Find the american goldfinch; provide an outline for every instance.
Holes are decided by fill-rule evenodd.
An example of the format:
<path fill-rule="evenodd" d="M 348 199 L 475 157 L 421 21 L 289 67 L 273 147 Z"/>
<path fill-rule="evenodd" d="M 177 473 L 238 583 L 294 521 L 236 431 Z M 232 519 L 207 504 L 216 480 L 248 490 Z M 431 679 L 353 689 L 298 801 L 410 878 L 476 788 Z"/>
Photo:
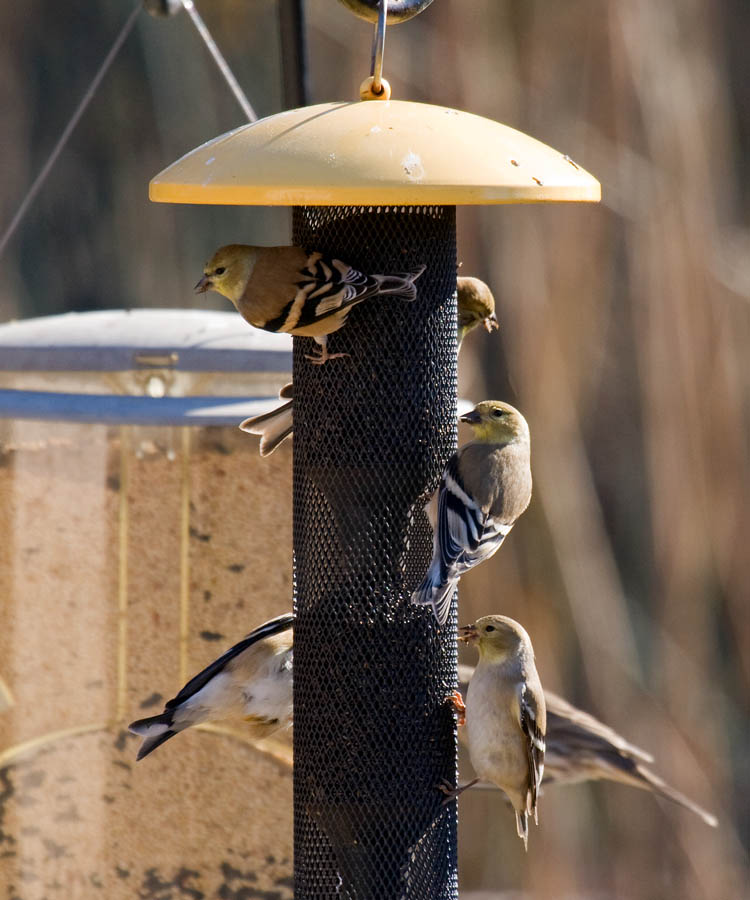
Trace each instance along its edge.
<path fill-rule="evenodd" d="M 488 286 L 479 279 L 471 277 L 458 277 L 457 282 L 457 294 L 458 350 L 466 334 L 482 323 L 489 333 L 498 326 L 494 311 L 495 305 L 494 298 Z M 261 456 L 270 455 L 293 431 L 293 384 L 287 384 L 278 395 L 287 401 L 267 413 L 245 419 L 239 426 L 242 431 L 261 436 L 259 451 Z"/>
<path fill-rule="evenodd" d="M 544 782 L 545 790 L 551 783 L 560 785 L 579 783 L 590 780 L 609 780 L 645 790 L 676 803 L 698 815 L 708 826 L 717 827 L 717 821 L 715 817 L 668 784 L 644 765 L 654 761 L 651 755 L 630 743 L 615 731 L 591 715 L 574 706 L 555 693 L 544 690 L 547 718 Z M 459 666 L 460 687 L 465 694 L 474 670 L 468 666 Z M 463 728 L 459 734 L 463 738 Z"/>
<path fill-rule="evenodd" d="M 412 596 L 412 602 L 419 605 L 431 605 L 438 623 L 443 625 L 448 617 L 454 588 L 463 573 L 492 556 L 498 549 L 516 521 L 530 503 L 532 484 L 530 465 L 530 436 L 526 420 L 514 407 L 499 401 L 483 401 L 459 419 L 473 427 L 476 438 L 462 447 L 448 460 L 437 491 L 426 508 L 434 533 L 433 558 L 424 580 Z"/>
<path fill-rule="evenodd" d="M 137 755 L 138 761 L 179 732 L 198 723 L 240 718 L 251 724 L 255 738 L 261 739 L 290 724 L 292 716 L 292 630 L 294 618 L 292 614 L 284 614 L 260 626 L 191 679 L 172 700 L 167 702 L 163 713 L 131 723 L 128 730 L 144 738 Z"/>
<path fill-rule="evenodd" d="M 228 298 L 250 325 L 269 331 L 289 333 L 313 338 L 321 348 L 320 354 L 309 358 L 318 365 L 343 354 L 329 354 L 327 348 L 327 336 L 343 326 L 351 309 L 360 302 L 377 295 L 397 295 L 408 302 L 414 300 L 418 294 L 414 283 L 424 270 L 424 265 L 411 272 L 388 275 L 371 275 L 360 272 L 344 262 L 317 252 L 309 253 L 298 246 L 264 247 L 233 244 L 218 249 L 204 268 L 204 274 L 195 287 L 197 293 L 213 290 Z"/>
<path fill-rule="evenodd" d="M 457 308 L 458 344 L 459 350 L 464 337 L 481 323 L 489 333 L 499 327 L 495 314 L 495 302 L 493 294 L 487 284 L 479 279 L 472 277 L 458 277 L 457 282 Z"/>
<path fill-rule="evenodd" d="M 479 660 L 468 688 L 465 707 L 466 738 L 472 765 L 478 778 L 448 794 L 452 798 L 481 779 L 491 782 L 505 792 L 514 807 L 518 834 L 527 848 L 529 813 L 537 820 L 537 801 L 545 762 L 545 735 L 547 728 L 545 698 L 536 669 L 533 648 L 528 634 L 520 624 L 505 616 L 489 615 L 459 629 L 459 640 L 477 645 Z M 464 709 L 456 691 L 452 698 L 461 718 Z"/>

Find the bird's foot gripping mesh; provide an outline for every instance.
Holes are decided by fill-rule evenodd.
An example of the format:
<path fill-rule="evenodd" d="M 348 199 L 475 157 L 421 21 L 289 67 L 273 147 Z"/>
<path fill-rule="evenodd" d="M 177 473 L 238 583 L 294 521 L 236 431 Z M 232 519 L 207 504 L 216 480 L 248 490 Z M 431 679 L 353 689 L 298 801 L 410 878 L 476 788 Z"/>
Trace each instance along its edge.
<path fill-rule="evenodd" d="M 334 256 L 369 274 L 389 274 L 427 268 L 417 281 L 418 298 L 411 303 L 389 296 L 365 301 L 353 310 L 345 327 L 329 337 L 329 350 L 350 355 L 315 367 L 305 358 L 315 346 L 310 338 L 294 339 L 294 536 L 296 596 L 294 707 L 295 801 L 295 900 L 337 897 L 359 900 L 444 900 L 457 897 L 455 804 L 445 805 L 437 784 L 456 780 L 456 751 L 452 709 L 445 699 L 456 685 L 455 610 L 445 627 L 438 629 L 430 610 L 411 605 L 410 596 L 423 577 L 432 554 L 432 533 L 423 509 L 456 442 L 455 207 L 308 207 L 294 210 L 294 243 Z"/>

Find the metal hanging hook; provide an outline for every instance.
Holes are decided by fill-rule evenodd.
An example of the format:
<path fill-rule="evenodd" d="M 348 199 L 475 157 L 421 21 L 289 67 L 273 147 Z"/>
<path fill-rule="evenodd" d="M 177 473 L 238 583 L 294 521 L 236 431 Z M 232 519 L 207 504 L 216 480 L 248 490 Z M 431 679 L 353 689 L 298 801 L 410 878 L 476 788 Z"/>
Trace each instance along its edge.
<path fill-rule="evenodd" d="M 382 76 L 386 27 L 388 10 L 389 5 L 388 0 L 380 0 L 378 7 L 378 18 L 373 40 L 371 60 L 371 76 L 364 80 L 360 86 L 360 99 L 365 100 L 389 100 L 391 95 L 390 84 Z"/>
<path fill-rule="evenodd" d="M 389 25 L 397 24 L 406 21 L 419 13 L 433 2 L 430 0 L 388 0 L 387 19 Z M 378 22 L 379 6 L 379 0 L 341 0 L 339 1 L 357 16 L 373 23 Z"/>
<path fill-rule="evenodd" d="M 390 84 L 382 77 L 386 24 L 396 24 L 405 21 L 419 13 L 430 4 L 433 0 L 340 0 L 341 3 L 361 18 L 376 23 L 376 29 L 373 41 L 371 69 L 371 74 L 360 86 L 360 99 L 365 100 L 389 100 L 391 95 Z"/>
<path fill-rule="evenodd" d="M 378 11 L 378 19 L 373 40 L 371 67 L 371 75 L 373 79 L 371 89 L 375 95 L 380 95 L 383 90 L 382 74 L 383 66 L 388 4 L 388 0 L 380 0 Z"/>

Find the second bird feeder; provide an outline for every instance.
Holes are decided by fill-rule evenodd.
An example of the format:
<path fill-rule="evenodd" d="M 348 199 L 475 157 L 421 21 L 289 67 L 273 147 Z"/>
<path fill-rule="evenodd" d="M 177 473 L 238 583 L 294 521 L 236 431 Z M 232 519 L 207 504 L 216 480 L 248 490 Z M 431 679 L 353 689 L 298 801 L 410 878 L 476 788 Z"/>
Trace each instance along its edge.
<path fill-rule="evenodd" d="M 456 679 L 455 606 L 447 627 L 438 630 L 429 611 L 410 605 L 410 595 L 423 576 L 432 554 L 432 535 L 423 508 L 456 444 L 456 205 L 599 200 L 599 183 L 569 158 L 514 129 L 474 115 L 438 106 L 386 99 L 370 102 L 330 103 L 284 112 L 225 134 L 187 154 L 152 180 L 150 199 L 162 202 L 293 206 L 293 243 L 332 255 L 370 274 L 398 272 L 425 265 L 413 304 L 391 297 L 357 307 L 344 329 L 330 337 L 329 349 L 350 355 L 315 368 L 308 361 L 312 340 L 295 337 L 294 370 L 295 737 L 295 900 L 346 896 L 352 900 L 448 900 L 457 896 L 455 804 L 443 806 L 438 783 L 456 780 L 455 731 L 450 707 L 444 702 Z"/>

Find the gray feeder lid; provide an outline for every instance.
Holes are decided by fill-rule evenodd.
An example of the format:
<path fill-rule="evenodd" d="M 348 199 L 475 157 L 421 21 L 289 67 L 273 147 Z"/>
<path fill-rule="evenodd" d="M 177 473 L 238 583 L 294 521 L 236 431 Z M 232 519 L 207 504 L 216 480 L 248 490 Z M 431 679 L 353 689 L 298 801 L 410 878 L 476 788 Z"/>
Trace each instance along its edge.
<path fill-rule="evenodd" d="M 10 322 L 0 326 L 0 417 L 114 424 L 236 425 L 244 418 L 273 408 L 279 387 L 290 379 L 292 364 L 292 337 L 264 332 L 247 325 L 235 312 L 167 309 L 140 309 L 75 313 Z M 165 379 L 165 396 L 152 396 L 147 388 L 150 379 Z"/>

